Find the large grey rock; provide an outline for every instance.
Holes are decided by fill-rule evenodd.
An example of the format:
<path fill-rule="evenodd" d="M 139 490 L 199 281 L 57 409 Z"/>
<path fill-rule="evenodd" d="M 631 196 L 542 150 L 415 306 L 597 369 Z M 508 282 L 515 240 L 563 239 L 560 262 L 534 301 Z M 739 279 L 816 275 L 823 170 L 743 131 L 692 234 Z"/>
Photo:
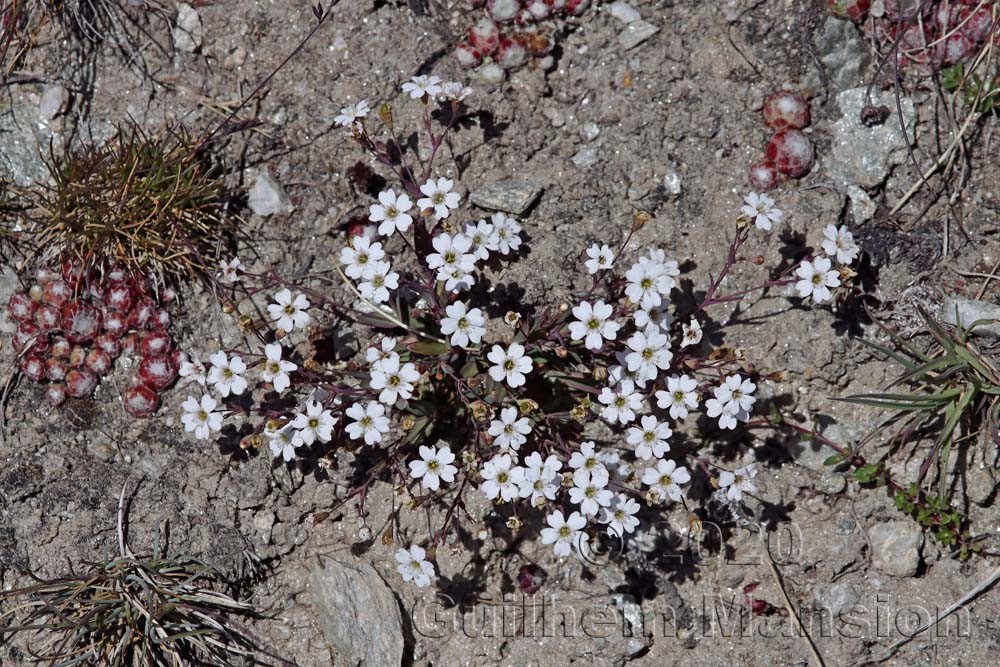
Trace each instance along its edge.
<path fill-rule="evenodd" d="M 588 168 L 596 164 L 599 158 L 599 146 L 587 146 L 579 150 L 571 159 L 572 163 L 576 166 L 582 169 Z"/>
<path fill-rule="evenodd" d="M 173 32 L 173 38 L 175 46 L 178 50 L 186 52 L 195 52 L 201 47 L 205 33 L 201 19 L 197 11 L 190 5 L 186 3 L 179 3 L 177 10 L 177 16 Z"/>
<path fill-rule="evenodd" d="M 267 171 L 263 170 L 258 175 L 248 194 L 248 205 L 255 215 L 268 216 L 281 213 L 290 213 L 294 208 L 290 199 L 280 183 Z"/>
<path fill-rule="evenodd" d="M 877 210 L 877 205 L 868 195 L 863 189 L 857 186 L 851 185 L 847 187 L 847 194 L 851 204 L 851 211 L 856 224 L 866 222 L 874 216 Z"/>
<path fill-rule="evenodd" d="M 865 84 L 867 68 L 871 61 L 871 52 L 856 26 L 850 21 L 829 16 L 826 20 L 816 42 L 816 51 L 819 61 L 823 65 L 828 84 L 834 93 Z M 822 87 L 822 78 L 817 70 L 813 69 L 806 78 L 804 82 L 807 88 L 818 90 Z"/>
<path fill-rule="evenodd" d="M 619 35 L 618 40 L 619 44 L 626 50 L 632 49 L 638 46 L 659 32 L 660 28 L 640 19 L 629 23 Z"/>
<path fill-rule="evenodd" d="M 334 662 L 339 665 L 378 667 L 392 667 L 402 664 L 404 645 L 402 618 L 398 601 L 393 592 L 371 565 L 358 559 L 339 555 L 335 558 L 322 556 L 320 563 L 312 569 L 308 580 L 313 603 L 319 616 L 318 621 L 326 641 L 336 649 L 339 659 Z"/>
<path fill-rule="evenodd" d="M 33 105 L 28 107 L 27 100 L 15 100 L 0 116 L 0 179 L 8 179 L 25 188 L 35 183 L 44 183 L 48 181 L 48 171 L 42 157 L 47 150 L 51 134 L 38 127 L 38 110 Z M 56 149 L 60 148 L 57 141 Z"/>
<path fill-rule="evenodd" d="M 470 200 L 473 204 L 486 209 L 506 212 L 515 215 L 519 215 L 529 208 L 539 196 L 542 190 L 541 186 L 529 181 L 509 179 L 493 183 L 476 190 L 470 194 Z"/>
<path fill-rule="evenodd" d="M 43 93 L 39 103 L 39 114 L 42 120 L 47 121 L 53 120 L 56 116 L 65 111 L 68 107 L 70 95 L 67 89 L 59 85 L 54 85 L 46 88 Z"/>
<path fill-rule="evenodd" d="M 980 435 L 976 443 L 961 453 L 952 451 L 948 473 L 948 488 L 958 489 L 972 502 L 982 506 L 989 506 L 995 499 L 994 495 L 1000 483 L 1000 447 L 989 434 L 984 432 Z"/>
<path fill-rule="evenodd" d="M 818 440 L 811 440 L 803 439 L 792 445 L 790 453 L 795 457 L 797 463 L 812 470 L 823 472 L 830 471 L 832 468 L 824 463 L 828 458 L 837 454 L 836 450 Z M 859 436 L 857 429 L 847 427 L 839 422 L 833 422 L 821 430 L 821 435 L 827 439 L 848 449 Z"/>
<path fill-rule="evenodd" d="M 641 19 L 641 14 L 633 7 L 629 4 L 621 0 L 617 0 L 606 7 L 611 15 L 618 20 L 626 24 L 632 23 Z"/>
<path fill-rule="evenodd" d="M 871 90 L 870 98 L 866 96 L 868 89 L 864 86 L 843 91 L 835 99 L 842 115 L 830 128 L 832 143 L 830 155 L 824 164 L 828 175 L 834 182 L 845 188 L 852 185 L 870 188 L 882 183 L 893 167 L 905 161 L 907 154 L 907 138 L 912 142 L 914 135 L 915 112 L 913 100 L 905 96 L 900 100 L 906 131 L 904 135 L 896 109 L 896 103 L 892 91 Z M 889 117 L 883 124 L 867 128 L 860 120 L 862 110 L 869 104 L 876 106 L 885 106 L 891 110 Z"/>
<path fill-rule="evenodd" d="M 946 300 L 941 308 L 940 317 L 945 323 L 967 329 L 979 320 L 984 323 L 976 325 L 971 332 L 977 335 L 993 337 L 1000 337 L 1000 306 L 982 301 L 966 299 L 959 297 L 951 297 Z"/>
<path fill-rule="evenodd" d="M 920 561 L 920 550 L 923 543 L 923 533 L 921 527 L 913 520 L 899 520 L 878 524 L 868 532 L 872 544 L 874 566 L 887 574 L 898 577 L 910 577 L 916 574 Z"/>

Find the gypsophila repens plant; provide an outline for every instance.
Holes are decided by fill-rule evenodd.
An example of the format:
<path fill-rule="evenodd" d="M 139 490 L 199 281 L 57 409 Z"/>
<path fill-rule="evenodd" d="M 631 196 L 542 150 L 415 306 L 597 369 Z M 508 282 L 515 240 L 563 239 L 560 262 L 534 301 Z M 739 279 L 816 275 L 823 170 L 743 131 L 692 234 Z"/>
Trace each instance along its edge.
<path fill-rule="evenodd" d="M 501 276 L 523 251 L 522 223 L 500 211 L 480 220 L 465 209 L 459 184 L 435 171 L 435 155 L 461 114 L 469 88 L 420 75 L 401 86 L 408 99 L 421 107 L 428 159 L 421 161 L 400 150 L 392 106 L 378 105 L 379 124 L 372 124 L 372 106 L 363 100 L 342 109 L 336 120 L 376 162 L 395 177 L 397 186 L 384 189 L 369 206 L 369 226 L 351 235 L 333 262 L 351 302 L 341 303 L 327 290 L 290 285 L 272 275 L 251 273 L 237 258 L 222 266 L 221 277 L 235 286 L 252 282 L 273 288 L 267 310 L 271 330 L 256 351 L 213 351 L 205 365 L 193 352 L 180 370 L 190 392 L 182 407 L 184 427 L 198 439 L 217 438 L 226 422 L 247 433 L 240 444 L 272 454 L 279 465 L 319 457 L 330 465 L 360 465 L 346 498 L 355 498 L 362 514 L 367 493 L 377 480 L 395 484 L 410 500 L 399 512 L 436 504 L 445 509 L 439 524 L 396 554 L 400 575 L 421 587 L 435 579 L 434 552 L 465 517 L 466 498 L 478 493 L 511 515 L 507 525 L 517 530 L 533 512 L 543 524 L 538 537 L 560 557 L 587 548 L 601 533 L 620 539 L 637 530 L 641 508 L 658 511 L 672 503 L 687 503 L 685 492 L 694 475 L 709 479 L 719 498 L 735 504 L 755 491 L 756 464 L 748 460 L 733 470 L 697 452 L 687 455 L 672 448 L 673 432 L 692 428 L 699 414 L 721 431 L 736 431 L 752 419 L 760 377 L 742 353 L 728 348 L 710 349 L 701 329 L 713 310 L 767 290 L 784 289 L 804 306 L 832 303 L 860 250 L 848 229 L 827 226 L 821 253 L 766 276 L 752 288 L 729 292 L 723 289 L 733 270 L 762 262 L 741 252 L 749 238 L 783 223 L 783 213 L 767 195 L 748 194 L 731 227 L 732 237 L 716 273 L 693 306 L 680 307 L 679 264 L 665 249 L 636 245 L 635 235 L 651 217 L 640 211 L 619 243 L 591 245 L 579 262 L 586 285 L 567 302 L 503 308 L 484 284 Z M 373 342 L 356 359 L 337 367 L 297 356 L 292 341 L 327 313 L 369 326 Z"/>

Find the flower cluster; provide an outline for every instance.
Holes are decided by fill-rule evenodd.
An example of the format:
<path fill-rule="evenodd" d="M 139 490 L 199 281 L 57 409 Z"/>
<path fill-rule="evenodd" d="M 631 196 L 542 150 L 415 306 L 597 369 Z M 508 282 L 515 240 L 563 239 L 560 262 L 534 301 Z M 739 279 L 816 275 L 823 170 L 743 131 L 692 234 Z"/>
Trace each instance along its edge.
<path fill-rule="evenodd" d="M 833 259 L 843 267 L 847 267 L 856 259 L 861 250 L 854 241 L 853 235 L 845 226 L 837 227 L 831 224 L 824 229 L 824 238 L 822 245 L 825 255 L 802 261 L 795 272 L 799 280 L 794 284 L 797 295 L 803 298 L 811 298 L 814 303 L 823 303 L 832 300 L 831 288 L 839 287 L 841 283 L 841 271 L 833 268 Z"/>
<path fill-rule="evenodd" d="M 308 452 L 335 467 L 358 465 L 353 490 L 364 513 L 364 491 L 376 480 L 390 480 L 418 504 L 439 503 L 448 508 L 440 525 L 426 538 L 395 554 L 402 578 L 424 587 L 434 578 L 433 553 L 453 528 L 465 493 L 478 493 L 512 515 L 509 527 L 524 525 L 516 515 L 528 510 L 542 513 L 545 526 L 538 537 L 560 557 L 597 539 L 623 539 L 668 503 L 686 503 L 691 483 L 714 485 L 722 498 L 735 503 L 755 492 L 753 463 L 733 470 L 688 445 L 677 447 L 675 434 L 697 421 L 719 435 L 753 420 L 761 376 L 731 349 L 712 349 L 701 333 L 710 309 L 777 285 L 801 291 L 790 270 L 746 291 L 721 294 L 727 275 L 744 260 L 739 251 L 755 228 L 767 231 L 785 218 L 768 197 L 748 194 L 724 264 L 694 306 L 677 306 L 679 263 L 662 248 L 635 246 L 634 237 L 649 218 L 640 215 L 618 243 L 593 243 L 581 258 L 588 284 L 575 290 L 568 303 L 543 304 L 499 314 L 482 284 L 495 282 L 524 244 L 522 223 L 501 212 L 485 218 L 469 214 L 454 180 L 432 172 L 432 160 L 422 165 L 422 174 L 393 161 L 365 123 L 351 118 L 358 143 L 400 180 L 368 203 L 368 225 L 349 236 L 333 260 L 349 302 L 314 291 L 296 295 L 284 288 L 268 308 L 276 341 L 264 344 L 264 354 L 248 364 L 239 355 L 216 351 L 206 372 L 189 359 L 180 374 L 212 391 L 185 402 L 184 426 L 201 438 L 219 430 L 223 421 L 219 403 L 250 418 L 244 447 L 268 447 L 279 462 L 293 463 Z M 328 310 L 379 331 L 365 350 L 343 366 L 329 367 L 307 358 L 300 369 L 281 355 L 288 333 L 306 327 L 317 311 Z M 820 290 L 835 286 L 828 273 L 831 257 L 846 265 L 859 254 L 849 231 L 832 227 L 822 245 L 829 256 L 806 259 L 796 272 L 817 304 L 828 299 Z M 252 392 L 245 374 L 254 365 L 259 387 L 276 392 L 283 401 L 235 403 L 227 397 Z M 426 106 L 439 82 L 420 76 L 404 84 L 404 94 Z M 431 114 L 424 113 L 432 146 L 440 146 L 444 135 L 431 131 Z M 803 277 L 807 264 L 821 279 Z"/>
<path fill-rule="evenodd" d="M 183 413 L 181 419 L 186 431 L 193 433 L 197 439 L 206 439 L 221 431 L 227 410 L 219 409 L 223 403 L 252 392 L 247 375 L 250 368 L 241 355 L 219 350 L 209 356 L 207 368 L 196 352 L 182 355 L 179 370 L 181 382 L 189 387 L 198 387 L 202 392 L 200 398 L 189 394 L 182 405 Z M 267 423 L 264 428 L 270 449 L 274 455 L 288 461 L 294 458 L 296 448 L 318 441 L 329 442 L 335 421 L 330 412 L 314 400 L 306 399 L 287 423 Z M 293 374 L 300 368 L 287 358 L 279 341 L 263 345 L 263 352 L 252 361 L 258 388 L 281 395 L 291 387 Z M 289 289 L 283 289 L 274 295 L 274 302 L 267 307 L 272 326 L 277 334 L 283 337 L 294 330 L 305 328 L 311 321 L 309 300 L 302 294 L 293 295 Z"/>

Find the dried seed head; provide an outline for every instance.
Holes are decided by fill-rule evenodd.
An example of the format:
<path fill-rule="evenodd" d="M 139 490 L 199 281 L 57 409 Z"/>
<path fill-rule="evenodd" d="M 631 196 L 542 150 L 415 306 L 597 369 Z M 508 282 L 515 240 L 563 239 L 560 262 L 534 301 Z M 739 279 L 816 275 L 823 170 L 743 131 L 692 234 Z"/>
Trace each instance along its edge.
<path fill-rule="evenodd" d="M 645 211 L 640 210 L 635 212 L 633 217 L 632 232 L 637 232 L 642 229 L 645 224 L 652 219 L 652 215 Z"/>
<path fill-rule="evenodd" d="M 520 399 L 516 401 L 521 415 L 528 415 L 538 410 L 540 405 L 535 401 L 531 399 Z"/>
<path fill-rule="evenodd" d="M 393 109 L 389 103 L 382 103 L 378 109 L 378 114 L 380 119 L 391 132 L 394 127 Z"/>

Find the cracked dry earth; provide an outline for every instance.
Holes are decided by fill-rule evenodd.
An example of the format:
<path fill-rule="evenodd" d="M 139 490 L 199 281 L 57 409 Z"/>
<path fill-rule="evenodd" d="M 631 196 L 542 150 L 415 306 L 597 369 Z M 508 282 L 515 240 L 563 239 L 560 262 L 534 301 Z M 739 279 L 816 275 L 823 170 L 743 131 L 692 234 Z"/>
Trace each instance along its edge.
<path fill-rule="evenodd" d="M 404 512 L 393 531 L 390 513 L 405 502 L 387 484 L 373 488 L 363 522 L 352 505 L 327 513 L 343 481 L 323 470 L 291 471 L 260 455 L 242 459 L 186 437 L 178 419 L 182 390 L 166 393 L 166 408 L 149 420 L 129 419 L 115 398 L 129 374 L 123 368 L 90 400 L 48 409 L 38 388 L 21 381 L 9 393 L 0 456 L 0 579 L 7 588 L 63 572 L 67 563 L 115 556 L 118 494 L 126 485 L 128 540 L 136 551 L 165 540 L 173 551 L 194 554 L 242 583 L 244 595 L 271 616 L 246 628 L 265 649 L 305 667 L 401 661 L 418 665 L 806 665 L 815 662 L 807 642 L 795 632 L 766 554 L 772 554 L 785 589 L 827 665 L 866 664 L 994 571 L 988 558 L 958 562 L 895 510 L 890 497 L 822 464 L 829 452 L 764 434 L 711 445 L 715 455 L 734 464 L 749 447 L 762 463 L 751 521 L 704 512 L 706 532 L 694 540 L 686 510 L 674 506 L 620 553 L 599 555 L 594 562 L 555 558 L 548 547 L 510 535 L 485 502 L 468 507 L 470 517 L 499 536 L 438 549 L 439 587 L 421 590 L 404 584 L 394 570 L 395 543 L 426 532 L 426 516 Z M 933 306 L 948 294 L 975 295 L 980 282 L 961 280 L 955 270 L 987 273 L 1000 256 L 995 233 L 1000 186 L 984 145 L 970 147 L 971 173 L 962 198 L 951 207 L 919 197 L 894 218 L 886 213 L 917 178 L 907 159 L 893 159 L 876 185 L 862 184 L 878 212 L 868 220 L 855 219 L 845 185 L 827 171 L 839 116 L 836 95 L 867 83 L 876 66 L 862 39 L 832 61 L 829 35 L 844 32 L 811 0 L 637 0 L 631 4 L 658 32 L 626 50 L 618 37 L 627 27 L 600 2 L 572 23 L 549 70 L 528 65 L 497 85 L 471 79 L 473 116 L 454 136 L 439 165 L 471 193 L 510 177 L 532 182 L 542 195 L 522 217 L 531 255 L 504 271 L 503 284 L 521 287 L 523 303 L 562 300 L 584 285 L 579 256 L 591 242 L 623 238 L 637 209 L 654 215 L 636 239 L 682 261 L 683 278 L 700 287 L 719 266 L 751 164 L 767 139 L 758 112 L 765 95 L 784 84 L 811 87 L 818 167 L 772 193 L 786 214 L 785 231 L 752 237 L 746 253 L 789 258 L 817 245 L 824 225 L 848 218 L 871 260 L 867 299 L 871 315 L 895 326 L 914 326 L 917 305 Z M 234 188 L 245 192 L 266 169 L 288 193 L 294 211 L 264 218 L 245 211 L 244 235 L 254 243 L 243 262 L 295 276 L 328 269 L 344 241 L 343 222 L 369 205 L 346 174 L 364 155 L 332 121 L 338 107 L 361 98 L 402 104 L 398 84 L 419 70 L 462 81 L 469 77 L 447 52 L 473 11 L 460 2 L 416 12 L 401 3 L 342 0 L 331 21 L 272 82 L 252 110 L 261 126 L 231 139 L 226 149 Z M 27 68 L 46 81 L 6 86 L 0 148 L 8 174 L 25 181 L 41 173 L 30 146 L 108 136 L 115 122 L 130 115 L 152 131 L 179 121 L 195 128 L 209 124 L 278 63 L 313 21 L 307 3 L 220 0 L 197 5 L 205 37 L 195 53 L 169 48 L 171 15 L 148 26 L 167 48 L 144 51 L 150 80 L 108 47 L 98 52 L 87 83 L 61 40 L 44 42 L 28 55 Z M 762 382 L 762 395 L 835 439 L 850 442 L 878 424 L 881 415 L 830 398 L 879 389 L 898 372 L 873 357 L 856 336 L 881 336 L 854 313 L 793 308 L 780 294 L 767 294 L 747 307 L 714 314 L 726 329 L 709 331 L 710 344 L 742 348 L 760 370 L 785 372 L 783 382 Z M 1000 602 L 988 591 L 936 630 L 914 637 L 884 664 L 983 665 L 1000 649 Z M 201 287 L 182 288 L 172 330 L 181 348 L 242 345 L 240 328 Z M 390 601 L 332 610 L 322 594 L 333 561 L 346 564 Z M 980 533 L 1000 529 L 990 472 L 977 462 L 977 487 L 965 507 Z M 917 152 L 926 159 L 933 149 L 933 100 L 915 90 Z M 538 595 L 526 601 L 512 582 L 525 563 L 538 563 L 549 575 Z M 40 122 L 39 103 L 53 84 L 72 92 L 66 114 Z M 0 665 L 27 665 L 25 637 L 0 646 Z M 767 601 L 774 613 L 752 615 L 741 591 L 756 582 L 754 597 Z M 366 344 L 362 329 L 344 327 L 345 355 Z M 9 266 L 0 281 L 3 300 L 17 284 Z M 943 222 L 955 215 L 947 256 L 942 251 Z M 0 368 L 12 367 L 13 354 L 7 341 L 0 348 Z M 416 127 L 416 118 L 403 106 L 396 125 Z M 748 287 L 753 277 L 741 271 L 728 287 Z M 353 626 L 361 651 L 350 656 Z"/>

